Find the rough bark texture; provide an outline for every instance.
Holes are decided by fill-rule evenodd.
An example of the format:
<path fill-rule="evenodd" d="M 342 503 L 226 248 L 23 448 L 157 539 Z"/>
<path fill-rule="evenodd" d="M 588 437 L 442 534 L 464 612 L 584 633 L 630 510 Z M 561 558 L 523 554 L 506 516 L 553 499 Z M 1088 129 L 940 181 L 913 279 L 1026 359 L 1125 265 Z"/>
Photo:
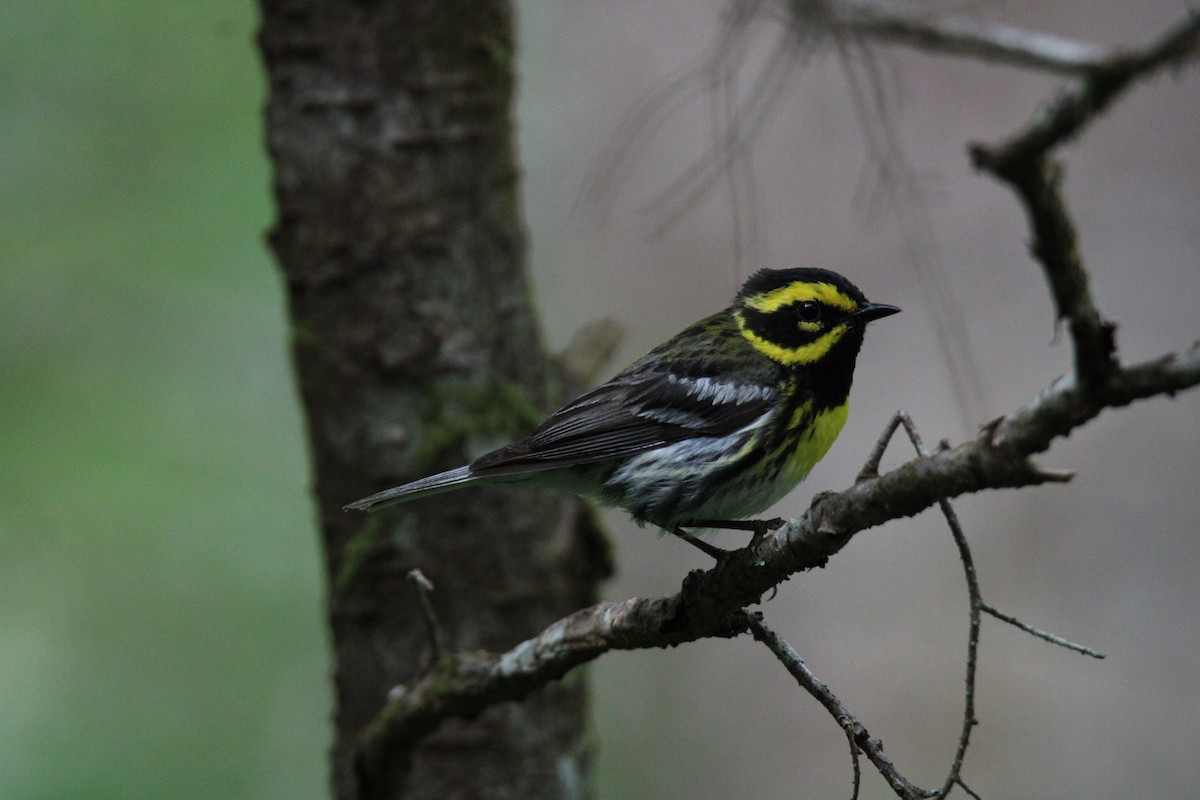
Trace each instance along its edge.
<path fill-rule="evenodd" d="M 448 649 L 503 651 L 592 600 L 602 566 L 589 516 L 574 501 L 536 494 L 474 491 L 365 516 L 341 511 L 343 504 L 391 484 L 464 463 L 476 449 L 528 428 L 547 403 L 546 370 L 527 288 L 511 110 L 514 52 L 510 2 L 263 0 L 260 43 L 269 74 L 268 137 L 280 217 L 269 239 L 283 270 L 293 326 L 293 355 L 310 436 L 327 574 L 336 692 L 333 780 L 335 797 L 487 798 L 572 797 L 587 793 L 583 680 L 553 683 L 522 704 L 493 707 L 476 719 L 445 725 L 415 752 L 363 762 L 355 749 L 360 732 L 379 714 L 393 688 L 411 681 L 429 666 L 429 639 L 408 570 L 419 567 L 436 586 L 432 597 Z"/>

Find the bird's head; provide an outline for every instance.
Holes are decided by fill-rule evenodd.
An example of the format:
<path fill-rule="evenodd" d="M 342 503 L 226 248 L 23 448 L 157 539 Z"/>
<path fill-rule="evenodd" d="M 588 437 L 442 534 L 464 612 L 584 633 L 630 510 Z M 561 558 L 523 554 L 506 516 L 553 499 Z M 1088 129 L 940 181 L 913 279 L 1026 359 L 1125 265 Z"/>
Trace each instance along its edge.
<path fill-rule="evenodd" d="M 860 290 L 844 277 L 831 271 L 816 269 L 789 269 L 785 270 L 761 270 L 747 280 L 737 295 L 732 310 L 740 332 L 759 352 L 780 364 L 790 367 L 814 365 L 832 352 L 850 350 L 851 362 L 861 344 L 863 329 L 868 322 L 900 312 L 896 306 L 868 302 Z"/>

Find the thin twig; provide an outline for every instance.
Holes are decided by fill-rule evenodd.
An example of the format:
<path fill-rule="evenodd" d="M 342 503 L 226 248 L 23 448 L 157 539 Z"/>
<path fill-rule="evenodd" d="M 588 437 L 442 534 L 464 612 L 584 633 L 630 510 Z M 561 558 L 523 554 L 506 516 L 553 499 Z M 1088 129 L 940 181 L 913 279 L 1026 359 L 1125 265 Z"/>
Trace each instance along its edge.
<path fill-rule="evenodd" d="M 879 467 L 883 456 L 890 441 L 906 416 L 906 412 L 900 411 L 895 413 L 878 439 L 867 460 L 854 481 L 858 483 L 879 477 Z"/>
<path fill-rule="evenodd" d="M 791 6 L 795 17 L 819 20 L 836 31 L 852 32 L 878 41 L 909 46 L 921 52 L 968 57 L 991 64 L 1002 64 L 1060 74 L 1076 74 L 1095 67 L 1107 54 L 1106 49 L 1097 45 L 1003 24 L 962 17 L 942 16 L 859 0 L 792 0 Z"/>
<path fill-rule="evenodd" d="M 980 616 L 982 601 L 972 554 L 956 513 L 948 500 L 939 500 L 939 506 L 945 517 L 957 547 L 968 587 L 969 599 L 969 632 L 964 697 L 963 721 L 955 756 L 946 780 L 936 796 L 940 798 L 946 797 L 960 777 L 961 770 L 973 728 L 979 723 L 975 715 L 975 694 L 981 621 Z"/>
<path fill-rule="evenodd" d="M 960 778 L 956 778 L 955 783 L 974 800 L 985 800 L 977 793 Z"/>
<path fill-rule="evenodd" d="M 798 653 L 757 614 L 748 614 L 748 626 L 754 637 L 768 647 L 803 689 L 818 701 L 846 730 L 853 744 L 857 746 L 876 767 L 898 796 L 912 800 L 928 797 L 929 793 L 905 779 L 884 752 L 880 741 L 871 737 L 866 729 L 829 689 L 808 667 Z M 857 794 L 857 777 L 856 773 L 855 793 Z"/>
<path fill-rule="evenodd" d="M 853 724 L 854 720 L 841 716 L 838 721 L 846 734 L 852 760 L 852 793 L 851 800 L 858 800 L 861 784 L 860 748 L 855 740 Z"/>
<path fill-rule="evenodd" d="M 433 661 L 437 662 L 441 660 L 444 651 L 441 632 L 430 597 L 434 587 L 432 583 L 423 573 L 420 569 L 414 568 L 407 573 L 408 580 L 415 586 L 423 618 L 426 624 L 430 645 L 430 650 Z"/>
<path fill-rule="evenodd" d="M 1029 625 L 1012 616 L 1004 613 L 987 604 L 980 606 L 982 611 L 1035 637 L 1064 648 L 1097 659 L 1105 659 L 1105 655 L 1093 649 L 1070 641 L 1056 635 Z"/>
<path fill-rule="evenodd" d="M 956 783 L 960 781 L 961 770 L 973 728 L 978 722 L 975 716 L 975 691 L 981 621 L 982 597 L 970 547 L 956 513 L 949 500 L 943 498 L 938 501 L 939 507 L 945 517 L 958 550 L 967 585 L 969 598 L 969 632 L 964 697 L 963 721 L 952 765 L 942 786 L 935 795 L 939 800 L 946 797 Z M 932 455 L 925 446 L 910 416 L 903 411 L 897 412 L 896 417 L 904 428 L 918 455 L 926 458 Z"/>

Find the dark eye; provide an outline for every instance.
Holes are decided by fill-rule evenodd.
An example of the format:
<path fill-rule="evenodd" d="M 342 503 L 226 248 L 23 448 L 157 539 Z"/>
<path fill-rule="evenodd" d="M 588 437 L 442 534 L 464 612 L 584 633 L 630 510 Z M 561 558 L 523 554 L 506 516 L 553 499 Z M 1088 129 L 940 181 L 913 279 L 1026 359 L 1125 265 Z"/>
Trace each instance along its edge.
<path fill-rule="evenodd" d="M 811 301 L 805 301 L 799 304 L 797 311 L 797 315 L 801 321 L 808 322 L 816 322 L 820 317 L 821 310 L 818 303 Z"/>

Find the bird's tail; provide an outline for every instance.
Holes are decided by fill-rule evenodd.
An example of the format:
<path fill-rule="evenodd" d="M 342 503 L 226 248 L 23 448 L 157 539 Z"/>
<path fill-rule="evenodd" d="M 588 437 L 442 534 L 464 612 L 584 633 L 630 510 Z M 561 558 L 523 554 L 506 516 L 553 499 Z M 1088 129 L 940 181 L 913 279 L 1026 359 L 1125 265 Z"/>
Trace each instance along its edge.
<path fill-rule="evenodd" d="M 342 510 L 358 510 L 370 512 L 387 506 L 455 489 L 478 479 L 470 473 L 470 468 L 465 466 L 416 480 L 412 482 L 388 489 L 344 506 Z"/>

